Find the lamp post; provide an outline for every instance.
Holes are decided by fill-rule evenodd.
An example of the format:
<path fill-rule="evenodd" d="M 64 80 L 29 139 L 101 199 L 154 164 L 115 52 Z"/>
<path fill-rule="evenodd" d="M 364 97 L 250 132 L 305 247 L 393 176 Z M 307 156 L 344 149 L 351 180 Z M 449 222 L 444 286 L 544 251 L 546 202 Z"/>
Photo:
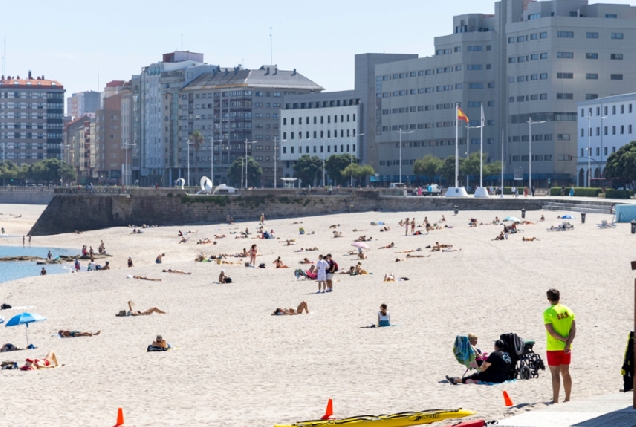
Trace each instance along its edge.
<path fill-rule="evenodd" d="M 535 124 L 539 124 L 546 123 L 546 121 L 534 121 L 530 117 L 528 121 L 529 127 L 529 186 L 528 190 L 532 192 L 532 179 L 531 175 L 532 171 L 532 125 Z"/>
<path fill-rule="evenodd" d="M 246 138 L 244 142 L 245 148 L 245 189 L 249 188 L 248 187 L 248 144 L 256 143 L 258 141 L 247 141 L 247 139 Z"/>
<path fill-rule="evenodd" d="M 591 126 L 591 120 L 593 119 L 589 110 L 588 113 L 587 117 L 588 125 L 588 145 L 587 149 L 588 153 L 588 176 L 587 185 L 589 189 L 591 186 L 591 135 L 592 131 Z M 598 119 L 602 119 L 600 120 L 607 118 L 606 116 L 602 116 L 600 117 L 595 118 Z"/>
<path fill-rule="evenodd" d="M 399 135 L 399 184 L 401 184 L 402 174 L 402 134 L 410 134 L 414 133 L 414 131 L 406 132 L 402 131 L 400 127 L 398 131 Z"/>
<path fill-rule="evenodd" d="M 354 171 L 351 171 L 351 176 L 350 187 L 353 187 L 353 176 L 352 172 Z M 350 143 L 352 147 L 351 147 L 353 150 L 353 133 L 350 138 Z M 352 164 L 353 156 L 354 155 L 350 155 L 350 165 Z M 358 134 L 358 137 L 364 136 L 364 133 L 360 133 L 362 134 Z M 359 147 L 359 142 L 358 145 Z M 356 158 L 357 160 L 357 155 Z"/>

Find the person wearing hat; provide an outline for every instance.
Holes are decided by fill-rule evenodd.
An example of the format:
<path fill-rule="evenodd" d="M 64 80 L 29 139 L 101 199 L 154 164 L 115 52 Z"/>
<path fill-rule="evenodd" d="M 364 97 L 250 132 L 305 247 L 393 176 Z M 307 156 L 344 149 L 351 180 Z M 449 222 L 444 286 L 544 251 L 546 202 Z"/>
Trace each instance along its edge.
<path fill-rule="evenodd" d="M 219 282 L 220 284 L 227 283 L 231 283 L 231 278 L 229 277 L 225 274 L 225 270 L 221 270 L 221 272 L 219 276 Z"/>
<path fill-rule="evenodd" d="M 507 380 L 511 369 L 511 359 L 508 353 L 504 351 L 505 345 L 502 340 L 497 340 L 494 345 L 494 350 L 482 364 L 477 373 L 467 377 L 460 378 L 458 377 L 454 378 L 446 376 L 447 380 L 452 384 L 464 383 L 465 384 L 482 382 L 491 383 L 502 383 Z"/>

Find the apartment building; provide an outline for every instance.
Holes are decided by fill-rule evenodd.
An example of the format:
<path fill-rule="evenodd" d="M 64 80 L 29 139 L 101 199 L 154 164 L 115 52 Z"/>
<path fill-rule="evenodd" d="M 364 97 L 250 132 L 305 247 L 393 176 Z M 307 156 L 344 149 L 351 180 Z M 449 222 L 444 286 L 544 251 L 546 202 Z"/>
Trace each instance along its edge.
<path fill-rule="evenodd" d="M 577 175 L 577 103 L 631 91 L 635 82 L 634 74 L 629 72 L 636 64 L 636 8 L 628 5 L 610 4 L 589 4 L 587 0 L 557 0 L 549 1 L 503 0 L 495 4 L 495 14 L 467 14 L 454 17 L 452 34 L 435 38 L 436 56 L 381 64 L 375 67 L 376 110 L 375 143 L 379 155 L 373 165 L 380 176 L 371 180 L 380 183 L 396 182 L 401 160 L 403 173 L 402 182 L 415 181 L 411 164 L 428 153 L 442 158 L 455 154 L 455 105 L 459 104 L 470 120 L 469 126 L 480 126 L 482 105 L 485 111 L 484 148 L 489 161 L 501 160 L 504 149 L 505 180 L 511 181 L 516 174 L 527 180 L 530 166 L 530 132 L 532 140 L 532 181 L 543 186 L 559 183 L 568 184 Z M 479 149 L 479 129 L 466 129 L 462 123 L 459 154 L 465 156 Z M 397 150 L 401 129 L 402 133 L 402 150 Z"/>
<path fill-rule="evenodd" d="M 280 144 L 280 113 L 288 96 L 322 91 L 323 88 L 295 70 L 281 70 L 275 65 L 265 65 L 257 69 L 245 69 L 241 67 L 227 68 L 216 67 L 212 72 L 203 74 L 185 87 L 180 93 L 178 120 L 178 157 L 179 163 L 178 175 L 172 175 L 173 179 L 187 176 L 188 135 L 197 130 L 204 135 L 205 141 L 201 150 L 196 154 L 190 148 L 190 176 L 192 185 L 197 185 L 202 175 L 210 176 L 214 162 L 214 184 L 227 183 L 227 171 L 235 159 L 245 156 L 245 142 L 248 142 L 247 152 L 260 164 L 263 170 L 261 186 L 274 187 L 275 146 Z M 282 165 L 277 164 L 277 177 L 281 177 Z M 214 160 L 210 151 L 214 146 Z"/>
<path fill-rule="evenodd" d="M 88 113 L 94 113 L 101 108 L 102 94 L 101 92 L 89 91 L 83 92 L 73 93 L 72 96 L 67 98 L 67 115 L 73 118 L 78 118 Z"/>
<path fill-rule="evenodd" d="M 182 88 L 201 74 L 212 71 L 214 67 L 203 63 L 203 54 L 186 51 L 177 51 L 163 55 L 162 61 L 142 68 L 139 91 L 139 148 L 135 153 L 139 160 L 133 163 L 133 173 L 140 185 L 152 185 L 156 183 L 169 186 L 175 181 L 174 172 L 180 168 L 177 152 L 178 145 L 177 132 L 177 124 L 179 93 Z"/>
<path fill-rule="evenodd" d="M 27 163 L 33 163 L 45 159 L 54 158 L 61 159 L 61 147 L 63 136 L 64 96 L 65 88 L 57 81 L 47 79 L 43 76 L 39 77 L 32 77 L 30 70 L 26 78 L 9 76 L 0 78 L 0 144 L 2 160 L 9 160 L 20 165 Z"/>
<path fill-rule="evenodd" d="M 595 181 L 603 177 L 608 157 L 622 147 L 636 139 L 636 93 L 630 93 L 591 100 L 578 103 L 579 112 L 578 117 L 577 185 L 586 186 L 591 183 L 595 187 Z"/>
<path fill-rule="evenodd" d="M 278 151 L 283 168 L 283 175 L 278 174 L 278 178 L 294 176 L 293 165 L 302 155 L 316 156 L 324 160 L 328 159 L 332 154 L 350 154 L 361 159 L 361 146 L 364 135 L 362 131 L 362 105 L 354 90 L 350 91 L 314 93 L 303 95 L 297 95 L 286 98 L 285 107 L 281 112 L 280 123 L 280 140 Z M 315 183 L 302 183 L 307 186 Z"/>
<path fill-rule="evenodd" d="M 100 167 L 99 163 L 100 155 L 100 148 L 96 143 L 96 119 L 92 113 L 91 115 L 85 115 L 66 124 L 63 132 L 64 140 L 63 146 L 64 150 L 63 160 L 73 166 L 77 172 L 78 182 L 84 184 L 92 183 L 97 184 L 99 179 Z"/>

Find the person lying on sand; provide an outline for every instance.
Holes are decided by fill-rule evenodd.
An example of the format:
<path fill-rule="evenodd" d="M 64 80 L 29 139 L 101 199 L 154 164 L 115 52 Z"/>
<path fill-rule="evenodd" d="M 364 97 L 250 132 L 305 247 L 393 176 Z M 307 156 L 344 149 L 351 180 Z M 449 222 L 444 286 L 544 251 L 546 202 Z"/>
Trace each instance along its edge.
<path fill-rule="evenodd" d="M 329 227 L 330 229 L 334 229 L 341 226 L 339 225 L 341 224 L 336 224 L 338 225 L 330 225 Z"/>
<path fill-rule="evenodd" d="M 211 242 L 213 241 L 208 238 L 203 238 L 205 239 L 199 239 L 197 242 L 198 245 L 207 244 L 213 243 Z"/>
<path fill-rule="evenodd" d="M 390 231 L 390 227 L 386 226 L 382 228 L 381 227 L 380 232 Z"/>
<path fill-rule="evenodd" d="M 408 254 L 407 253 L 406 258 L 426 258 L 431 256 L 430 254 L 428 255 L 414 255 Z"/>
<path fill-rule="evenodd" d="M 178 242 L 179 244 L 183 243 L 187 243 L 189 241 L 189 237 L 182 237 L 180 241 Z"/>
<path fill-rule="evenodd" d="M 272 316 L 285 315 L 293 315 L 302 314 L 304 310 L 305 314 L 309 314 L 307 303 L 304 301 L 302 301 L 295 310 L 292 308 L 286 309 L 288 308 L 277 308 L 272 314 Z"/>
<path fill-rule="evenodd" d="M 5 343 L 0 348 L 0 352 L 18 351 L 24 349 L 19 348 L 16 346 L 10 343 Z"/>
<path fill-rule="evenodd" d="M 423 250 L 421 249 L 423 248 L 418 248 L 415 250 L 407 250 L 394 252 L 397 253 L 410 253 L 418 251 L 418 252 Z"/>
<path fill-rule="evenodd" d="M 362 235 L 364 236 L 360 236 L 354 241 L 357 242 L 367 242 L 372 240 L 372 237 L 366 238 L 366 235 Z"/>
<path fill-rule="evenodd" d="M 26 364 L 19 369 L 24 370 L 30 370 L 43 369 L 54 368 L 58 366 L 57 358 L 54 352 L 50 351 L 43 359 L 26 359 Z"/>
<path fill-rule="evenodd" d="M 298 263 L 303 264 L 312 264 L 314 263 L 307 258 L 304 258 L 303 260 Z"/>
<path fill-rule="evenodd" d="M 286 246 L 296 245 L 296 243 L 295 239 L 287 239 L 285 243 L 285 247 Z"/>
<path fill-rule="evenodd" d="M 368 272 L 362 268 L 361 262 L 358 262 L 355 268 L 355 270 L 356 274 L 360 275 L 364 275 L 369 273 Z"/>
<path fill-rule="evenodd" d="M 441 252 L 455 252 L 462 251 L 462 249 L 461 248 L 457 249 L 449 248 L 445 248 L 444 250 L 443 248 Z"/>
<path fill-rule="evenodd" d="M 186 272 L 182 270 L 170 269 L 165 269 L 161 272 L 168 273 L 179 274 L 190 275 L 191 275 L 191 272 Z"/>
<path fill-rule="evenodd" d="M 132 276 L 132 278 L 140 280 L 155 281 L 161 281 L 161 279 L 155 279 L 146 277 L 148 276 L 144 276 L 134 275 L 136 276 Z"/>
<path fill-rule="evenodd" d="M 275 264 L 275 268 L 289 268 L 288 266 L 283 263 L 280 256 L 272 263 Z"/>
<path fill-rule="evenodd" d="M 75 331 L 63 330 L 59 330 L 58 335 L 62 338 L 86 337 L 91 337 L 94 335 L 98 335 L 102 332 L 100 331 L 95 332 L 97 333 L 85 332 Z"/>
<path fill-rule="evenodd" d="M 303 224 L 303 222 L 293 222 L 292 225 Z"/>
<path fill-rule="evenodd" d="M 500 241 L 505 240 L 504 234 L 503 230 L 496 238 L 490 240 L 493 241 Z"/>
<path fill-rule="evenodd" d="M 316 247 L 312 248 L 306 248 L 305 251 L 316 251 L 320 250 Z"/>
<path fill-rule="evenodd" d="M 130 301 L 128 303 L 129 311 L 121 311 L 115 316 L 117 317 L 140 316 L 150 315 L 154 313 L 162 314 L 166 314 L 166 312 L 154 307 L 144 311 L 134 311 L 132 307 L 134 306 L 134 302 Z"/>
<path fill-rule="evenodd" d="M 351 267 L 347 270 L 339 272 L 339 274 L 344 274 L 352 276 L 357 275 L 356 271 L 355 273 L 355 267 L 353 266 L 349 266 Z"/>
<path fill-rule="evenodd" d="M 226 238 L 226 235 L 224 234 L 216 234 L 214 235 L 215 239 L 219 239 Z"/>
<path fill-rule="evenodd" d="M 534 237 L 523 237 L 523 242 L 527 242 L 540 241 L 538 238 Z"/>
<path fill-rule="evenodd" d="M 381 247 L 378 249 L 393 248 L 395 246 L 393 241 L 389 244 Z"/>
<path fill-rule="evenodd" d="M 432 252 L 435 251 L 439 251 L 442 249 L 448 248 L 452 248 L 453 247 L 452 245 L 440 244 L 438 243 L 440 242 L 436 242 L 434 246 L 432 248 Z"/>
<path fill-rule="evenodd" d="M 160 349 L 165 349 L 170 348 L 170 346 L 167 342 L 161 335 L 157 335 L 151 346 Z"/>

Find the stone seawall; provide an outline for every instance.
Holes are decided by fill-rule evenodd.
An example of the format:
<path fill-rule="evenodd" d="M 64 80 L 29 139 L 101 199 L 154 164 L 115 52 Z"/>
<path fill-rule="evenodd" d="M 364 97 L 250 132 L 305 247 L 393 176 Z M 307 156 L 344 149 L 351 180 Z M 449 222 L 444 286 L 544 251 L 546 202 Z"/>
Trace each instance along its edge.
<path fill-rule="evenodd" d="M 189 196 L 179 191 L 172 193 L 157 193 L 147 192 L 123 196 L 111 195 L 56 195 L 31 230 L 33 236 L 49 235 L 130 225 L 176 225 L 213 224 L 226 222 L 229 214 L 237 221 L 257 221 L 262 211 L 269 218 L 292 218 L 348 212 L 388 211 L 397 212 L 452 211 L 455 204 L 461 210 L 540 210 L 544 201 L 536 199 L 451 199 L 440 197 L 405 197 L 383 196 L 376 192 L 361 191 L 345 195 L 298 195 L 294 192 L 257 195 L 251 194 L 240 196 Z"/>
<path fill-rule="evenodd" d="M 20 190 L 12 191 L 4 190 L 0 192 L 0 204 L 38 204 L 47 205 L 53 198 L 55 194 L 51 191 L 18 191 Z"/>

